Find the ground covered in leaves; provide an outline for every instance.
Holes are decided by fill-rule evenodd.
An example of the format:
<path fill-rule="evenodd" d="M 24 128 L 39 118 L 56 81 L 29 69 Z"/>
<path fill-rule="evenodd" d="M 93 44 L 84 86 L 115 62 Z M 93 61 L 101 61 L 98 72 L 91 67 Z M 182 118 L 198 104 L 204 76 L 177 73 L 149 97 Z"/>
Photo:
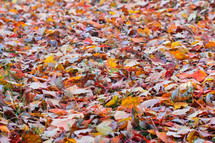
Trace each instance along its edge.
<path fill-rule="evenodd" d="M 157 142 L 172 143 L 177 142 L 212 143 L 215 139 L 215 91 L 214 87 L 215 75 L 215 2 L 211 0 L 204 1 L 192 0 L 164 1 L 116 0 L 112 1 L 100 0 L 37 0 L 33 1 L 21 0 L 10 2 L 0 2 L 0 105 L 1 109 L 0 126 L 0 141 L 4 143 L 8 142 L 37 143 L 43 142 L 70 143 L 120 143 Z"/>

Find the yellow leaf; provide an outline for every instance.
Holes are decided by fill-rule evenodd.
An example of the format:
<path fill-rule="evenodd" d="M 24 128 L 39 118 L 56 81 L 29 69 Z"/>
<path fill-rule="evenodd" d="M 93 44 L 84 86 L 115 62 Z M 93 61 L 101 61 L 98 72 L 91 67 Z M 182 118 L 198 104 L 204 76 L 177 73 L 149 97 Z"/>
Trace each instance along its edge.
<path fill-rule="evenodd" d="M 132 119 L 132 117 L 129 117 L 122 119 L 118 121 L 119 123 L 125 121 L 131 121 Z"/>
<path fill-rule="evenodd" d="M 105 1 L 106 0 L 100 0 L 100 1 L 99 5 L 103 5 Z"/>
<path fill-rule="evenodd" d="M 108 67 L 115 68 L 117 65 L 114 58 L 109 58 L 107 61 L 106 66 Z"/>
<path fill-rule="evenodd" d="M 183 102 L 178 102 L 174 103 L 174 108 L 177 109 L 181 108 L 182 107 L 187 107 L 189 105 L 187 103 Z"/>
<path fill-rule="evenodd" d="M 190 132 L 187 138 L 188 142 L 191 143 L 193 142 L 195 131 L 191 131 L 193 132 Z"/>
<path fill-rule="evenodd" d="M 186 55 L 178 50 L 177 51 L 173 51 L 171 52 L 177 60 L 184 60 L 189 58 L 190 57 Z"/>
<path fill-rule="evenodd" d="M 175 48 L 175 47 L 180 45 L 180 41 L 176 42 L 172 42 L 171 47 L 171 48 Z"/>
<path fill-rule="evenodd" d="M 110 11 L 109 12 L 110 15 L 115 15 L 117 13 Z"/>
<path fill-rule="evenodd" d="M 203 82 L 202 84 L 203 84 L 208 81 L 213 81 L 215 79 L 212 77 L 208 77 L 210 78 L 206 78 Z"/>
<path fill-rule="evenodd" d="M 128 21 L 127 20 L 126 25 L 132 25 L 130 21 Z"/>
<path fill-rule="evenodd" d="M 128 97 L 122 101 L 121 106 L 124 107 L 130 108 L 135 107 L 140 104 L 140 97 L 133 97 L 133 98 L 130 96 Z"/>
<path fill-rule="evenodd" d="M 195 42 L 191 43 L 191 45 L 194 45 L 200 42 L 198 41 L 193 41 Z"/>
<path fill-rule="evenodd" d="M 64 143 L 76 143 L 76 140 L 72 138 L 68 138 L 64 137 L 63 142 Z"/>
<path fill-rule="evenodd" d="M 53 18 L 51 17 L 49 17 L 46 21 L 50 22 L 54 22 Z"/>
<path fill-rule="evenodd" d="M 55 69 L 57 70 L 61 70 L 64 71 L 65 70 L 62 64 L 59 63 Z"/>
<path fill-rule="evenodd" d="M 24 124 L 22 127 L 22 128 L 24 131 L 28 131 L 29 129 L 29 127 L 28 126 Z"/>
<path fill-rule="evenodd" d="M 48 57 L 47 57 L 44 62 L 47 63 L 56 63 L 56 61 L 54 61 L 54 56 L 52 55 Z"/>
<path fill-rule="evenodd" d="M 117 101 L 118 98 L 117 95 L 114 95 L 113 99 L 109 101 L 106 105 L 106 106 L 110 106 L 114 105 Z"/>
<path fill-rule="evenodd" d="M 82 77 L 83 76 L 75 76 L 77 77 L 72 77 L 65 81 L 66 82 L 71 82 L 80 80 Z"/>
<path fill-rule="evenodd" d="M 199 118 L 197 117 L 192 118 L 194 119 L 194 122 L 193 127 L 196 128 L 198 126 L 199 122 Z"/>

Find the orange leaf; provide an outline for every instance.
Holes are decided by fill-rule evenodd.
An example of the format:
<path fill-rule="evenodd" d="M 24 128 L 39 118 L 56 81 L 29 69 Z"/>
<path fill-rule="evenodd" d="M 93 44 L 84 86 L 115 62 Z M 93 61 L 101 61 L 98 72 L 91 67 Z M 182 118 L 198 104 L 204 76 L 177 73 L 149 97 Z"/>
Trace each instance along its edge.
<path fill-rule="evenodd" d="M 195 78 L 196 80 L 200 82 L 204 80 L 206 78 L 207 74 L 203 71 L 198 69 L 198 71 L 197 71 L 192 74 L 191 73 L 191 77 Z"/>
<path fill-rule="evenodd" d="M 167 29 L 168 33 L 174 33 L 177 27 L 176 28 L 175 24 L 173 24 Z"/>
<path fill-rule="evenodd" d="M 133 97 L 133 98 L 130 96 L 128 97 L 122 101 L 122 102 L 121 106 L 124 107 L 130 108 L 135 107 L 140 104 L 140 97 Z"/>
<path fill-rule="evenodd" d="M 143 35 L 144 34 L 144 30 L 142 28 L 138 28 L 137 30 L 138 34 L 142 34 Z"/>
<path fill-rule="evenodd" d="M 72 77 L 65 81 L 66 82 L 72 82 L 80 80 L 82 77 L 83 76 L 75 76 L 77 77 Z"/>
<path fill-rule="evenodd" d="M 145 73 L 143 69 L 138 69 L 137 73 L 136 71 L 136 76 L 137 76 L 141 75 Z"/>
<path fill-rule="evenodd" d="M 150 33 L 150 32 L 149 28 L 146 26 L 143 31 L 144 31 L 144 32 L 148 37 Z"/>
<path fill-rule="evenodd" d="M 68 113 L 68 112 L 62 109 L 50 109 L 49 111 L 53 113 L 58 115 L 59 116 L 67 115 Z"/>
<path fill-rule="evenodd" d="M 155 130 L 157 137 L 158 135 L 159 140 L 160 139 L 165 143 L 173 143 L 174 141 L 169 138 L 166 134 L 165 132 L 160 132 L 157 130 L 156 132 Z"/>
<path fill-rule="evenodd" d="M 9 132 L 9 130 L 7 126 L 3 125 L 1 125 L 0 128 L 1 131 L 5 132 Z"/>
<path fill-rule="evenodd" d="M 64 143 L 76 143 L 76 140 L 72 138 L 70 138 L 64 137 L 63 142 Z"/>
<path fill-rule="evenodd" d="M 101 26 L 102 25 L 98 23 L 93 21 L 87 21 L 87 23 L 93 25 L 95 27 L 100 28 Z"/>
<path fill-rule="evenodd" d="M 109 58 L 107 61 L 106 65 L 107 67 L 116 68 L 117 65 L 114 58 Z"/>
<path fill-rule="evenodd" d="M 10 12 L 14 13 L 18 13 L 18 11 L 14 9 L 10 9 Z"/>
<path fill-rule="evenodd" d="M 211 48 L 215 47 L 215 42 L 209 41 L 209 43 L 204 47 L 208 48 Z"/>
<path fill-rule="evenodd" d="M 151 129 L 146 131 L 153 135 L 157 135 L 156 134 L 154 129 Z"/>
<path fill-rule="evenodd" d="M 178 109 L 182 107 L 187 107 L 188 104 L 184 102 L 177 102 L 175 103 L 174 104 L 174 108 L 177 109 Z"/>
<path fill-rule="evenodd" d="M 188 142 L 191 143 L 192 143 L 194 139 L 194 135 L 195 131 L 191 131 L 193 132 L 190 132 L 187 138 Z"/>
<path fill-rule="evenodd" d="M 144 39 L 146 38 L 132 38 L 132 41 L 137 43 L 142 42 L 144 42 Z"/>
<path fill-rule="evenodd" d="M 177 60 L 184 60 L 189 58 L 190 57 L 186 55 L 178 50 L 176 51 L 171 51 L 171 52 Z"/>
<path fill-rule="evenodd" d="M 27 132 L 22 135 L 22 143 L 41 143 L 42 142 L 40 136 L 36 134 L 35 134 L 31 131 Z"/>

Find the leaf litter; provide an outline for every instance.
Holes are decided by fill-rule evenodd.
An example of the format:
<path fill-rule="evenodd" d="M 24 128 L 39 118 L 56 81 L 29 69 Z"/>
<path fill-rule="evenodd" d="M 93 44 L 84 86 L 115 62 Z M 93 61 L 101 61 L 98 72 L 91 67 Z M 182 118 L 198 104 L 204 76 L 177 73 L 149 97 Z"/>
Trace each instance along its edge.
<path fill-rule="evenodd" d="M 40 1 L 20 0 L 5 1 L 0 1 L 0 56 L 0 115 L 0 141 L 5 142 L 57 142 L 62 143 L 89 142 L 163 142 L 167 143 L 178 142 L 204 142 L 211 143 L 215 141 L 215 91 L 214 87 L 215 73 L 214 51 L 215 46 L 214 35 L 215 14 L 213 1 L 154 1 L 124 0 L 107 1 L 101 0 L 83 0 L 79 1 L 65 0 L 44 0 Z"/>

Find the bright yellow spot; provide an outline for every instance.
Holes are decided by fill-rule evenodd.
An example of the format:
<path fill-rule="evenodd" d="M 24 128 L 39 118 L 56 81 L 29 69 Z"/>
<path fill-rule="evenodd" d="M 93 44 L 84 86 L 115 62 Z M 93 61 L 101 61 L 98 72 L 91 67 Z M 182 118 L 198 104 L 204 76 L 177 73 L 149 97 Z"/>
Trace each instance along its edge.
<path fill-rule="evenodd" d="M 114 95 L 113 99 L 109 101 L 106 105 L 106 106 L 110 106 L 114 105 L 117 101 L 118 98 L 117 95 Z"/>

